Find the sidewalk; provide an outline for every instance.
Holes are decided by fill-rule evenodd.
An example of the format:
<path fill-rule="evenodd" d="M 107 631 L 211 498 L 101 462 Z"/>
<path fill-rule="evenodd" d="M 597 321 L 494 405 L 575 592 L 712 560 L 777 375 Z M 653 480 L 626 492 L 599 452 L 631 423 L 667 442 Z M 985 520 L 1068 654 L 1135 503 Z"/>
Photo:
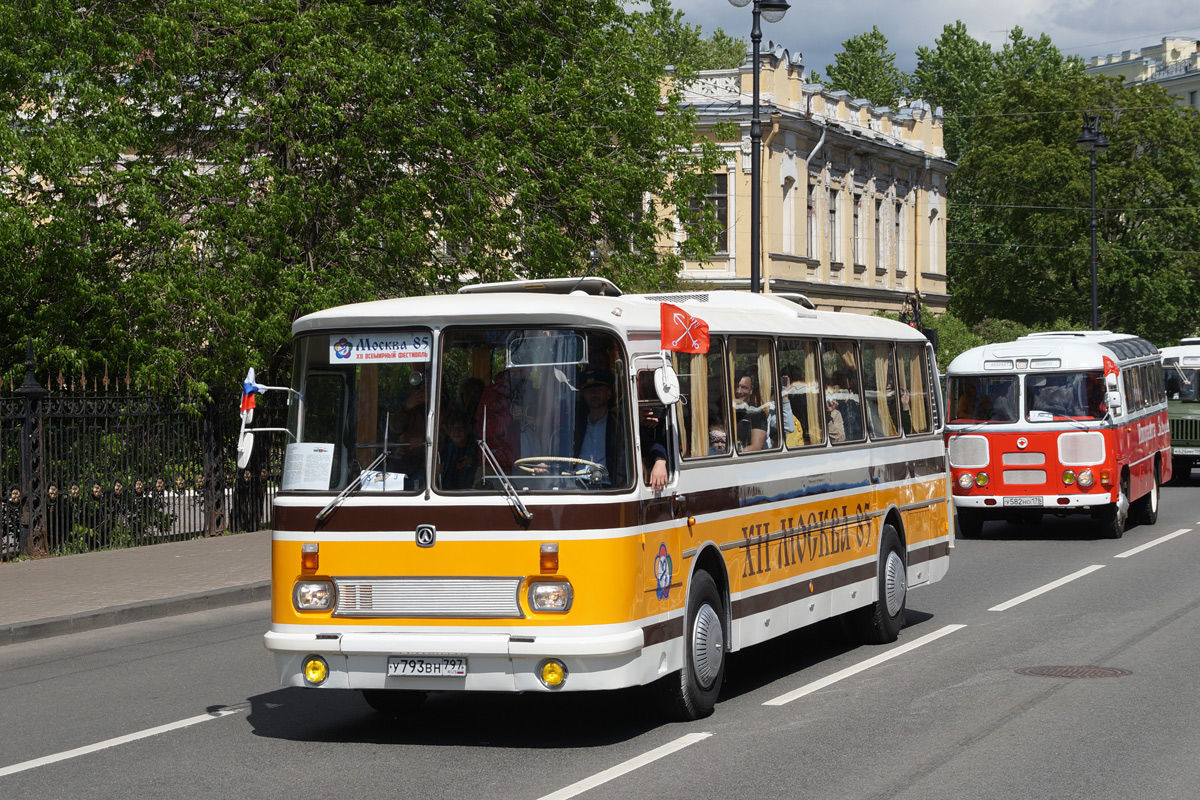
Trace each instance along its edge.
<path fill-rule="evenodd" d="M 131 548 L 0 564 L 0 646 L 137 621 L 268 599 L 269 592 L 271 530 Z"/>

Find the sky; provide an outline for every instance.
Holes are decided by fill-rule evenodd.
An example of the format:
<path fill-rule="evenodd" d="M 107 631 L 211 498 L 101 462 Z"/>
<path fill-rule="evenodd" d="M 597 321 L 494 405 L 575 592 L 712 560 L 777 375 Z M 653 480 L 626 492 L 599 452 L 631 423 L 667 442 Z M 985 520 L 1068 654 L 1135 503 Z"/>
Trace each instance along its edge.
<path fill-rule="evenodd" d="M 1160 43 L 1163 37 L 1200 39 L 1200 3 L 1195 0 L 950 0 L 790 0 L 791 6 L 781 23 L 761 23 L 764 50 L 769 41 L 801 55 L 807 76 L 814 70 L 824 75 L 846 39 L 871 30 L 874 25 L 886 36 L 898 68 L 907 73 L 915 69 L 917 47 L 933 47 L 945 25 L 961 20 L 973 38 L 990 44 L 994 50 L 1002 46 L 1010 30 L 1020 27 L 1029 38 L 1045 33 L 1065 55 L 1080 55 L 1089 64 L 1092 56 L 1115 54 Z M 684 12 L 684 22 L 700 26 L 705 37 L 720 27 L 731 36 L 749 42 L 753 7 L 736 8 L 727 0 L 672 0 L 674 7 Z"/>

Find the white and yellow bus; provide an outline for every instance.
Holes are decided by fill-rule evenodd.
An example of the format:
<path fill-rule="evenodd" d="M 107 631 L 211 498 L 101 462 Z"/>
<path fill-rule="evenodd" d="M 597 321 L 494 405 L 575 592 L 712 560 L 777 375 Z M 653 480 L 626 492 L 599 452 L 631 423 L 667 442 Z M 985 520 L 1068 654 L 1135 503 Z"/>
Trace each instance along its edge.
<path fill-rule="evenodd" d="M 817 311 L 802 297 L 724 292 L 631 297 L 601 278 L 472 286 L 458 294 L 389 300 L 333 308 L 300 318 L 293 325 L 295 351 L 284 480 L 276 499 L 272 555 L 272 622 L 265 639 L 285 686 L 362 691 L 372 708 L 398 715 L 437 691 L 546 692 L 601 690 L 652 684 L 671 715 L 687 719 L 711 714 L 722 684 L 727 654 L 831 617 L 843 616 L 866 642 L 893 642 L 903 622 L 907 589 L 941 579 L 948 567 L 952 530 L 937 367 L 929 343 L 912 328 L 886 319 Z M 676 318 L 708 326 L 707 352 L 665 354 L 660 323 L 664 301 L 682 309 Z"/>

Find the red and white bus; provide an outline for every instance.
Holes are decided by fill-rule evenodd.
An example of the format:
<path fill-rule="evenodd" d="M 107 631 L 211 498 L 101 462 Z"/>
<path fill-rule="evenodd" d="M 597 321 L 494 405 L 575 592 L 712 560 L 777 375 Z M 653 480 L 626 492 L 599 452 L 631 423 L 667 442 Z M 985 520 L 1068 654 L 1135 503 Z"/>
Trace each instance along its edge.
<path fill-rule="evenodd" d="M 1046 514 L 1088 513 L 1097 521 L 1105 537 L 1122 537 L 1130 517 L 1143 524 L 1153 524 L 1157 517 L 1160 485 L 1171 478 L 1172 458 L 1160 353 L 1154 345 L 1138 337 L 1104 331 L 1033 333 L 1010 342 L 985 345 L 965 352 L 951 362 L 947 371 L 949 388 L 947 444 L 960 536 L 978 536 L 987 520 L 1036 523 Z"/>

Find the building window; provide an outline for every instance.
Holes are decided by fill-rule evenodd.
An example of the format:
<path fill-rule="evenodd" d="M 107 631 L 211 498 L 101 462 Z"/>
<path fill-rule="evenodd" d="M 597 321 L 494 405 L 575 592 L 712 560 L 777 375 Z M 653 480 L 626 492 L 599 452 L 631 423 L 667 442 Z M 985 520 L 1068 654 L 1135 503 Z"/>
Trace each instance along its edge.
<path fill-rule="evenodd" d="M 716 220 L 712 224 L 711 232 L 703 227 L 698 231 L 698 235 L 710 235 L 713 242 L 714 250 L 719 253 L 727 253 L 729 249 L 728 224 L 728 176 L 725 172 L 710 176 L 709 186 L 702 200 L 693 200 L 691 205 L 692 211 L 699 211 L 702 203 L 709 205 L 714 209 Z"/>
<path fill-rule="evenodd" d="M 939 273 L 939 256 L 938 244 L 939 242 L 938 233 L 939 219 L 938 212 L 936 209 L 930 212 L 929 231 L 929 261 L 928 270 L 932 273 Z"/>
<path fill-rule="evenodd" d="M 1198 91 L 1190 91 L 1188 95 L 1188 103 L 1190 107 L 1194 108 L 1198 108 Z"/>
<path fill-rule="evenodd" d="M 807 249 L 806 253 L 809 258 L 819 258 L 818 239 L 818 211 L 819 199 L 818 195 L 819 187 L 815 182 L 807 194 Z"/>
<path fill-rule="evenodd" d="M 893 262 L 895 271 L 898 275 L 906 271 L 905 249 L 906 245 L 904 237 L 905 232 L 903 206 L 903 202 L 896 202 L 894 208 Z"/>
<path fill-rule="evenodd" d="M 795 222 L 795 194 L 796 184 L 793 179 L 789 178 L 784 181 L 782 201 L 782 252 L 789 254 L 795 254 Z"/>
<path fill-rule="evenodd" d="M 864 221 L 862 213 L 862 194 L 854 194 L 853 217 L 853 262 L 856 266 L 865 264 L 865 259 L 863 251 L 863 227 Z"/>
<path fill-rule="evenodd" d="M 830 188 L 828 195 L 828 210 L 826 232 L 826 236 L 829 243 L 830 263 L 841 263 L 842 259 L 840 230 L 838 212 L 838 205 L 840 198 L 840 191 Z"/>

